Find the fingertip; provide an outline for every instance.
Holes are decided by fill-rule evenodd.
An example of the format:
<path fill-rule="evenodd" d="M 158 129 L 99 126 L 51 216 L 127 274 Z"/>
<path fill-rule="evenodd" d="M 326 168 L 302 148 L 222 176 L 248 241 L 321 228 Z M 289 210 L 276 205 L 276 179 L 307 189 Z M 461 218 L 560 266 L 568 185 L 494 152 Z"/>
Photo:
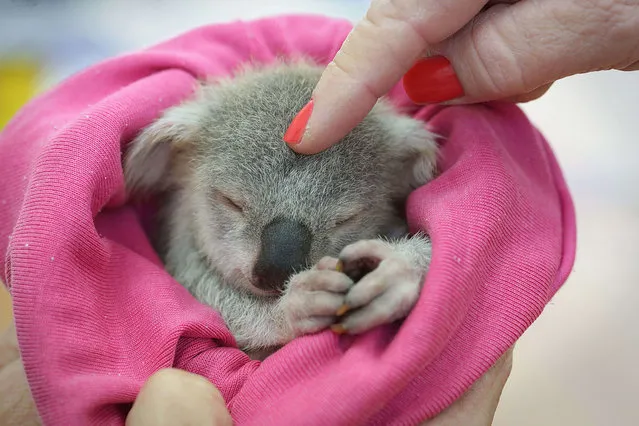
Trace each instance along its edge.
<path fill-rule="evenodd" d="M 334 141 L 330 137 L 314 137 L 316 132 L 311 132 L 310 128 L 310 124 L 304 123 L 304 130 L 300 132 L 295 127 L 299 126 L 299 122 L 294 119 L 286 133 L 283 139 L 290 149 L 298 154 L 307 155 L 314 155 L 326 150 L 338 142 L 340 141 L 338 139 Z M 301 113 L 295 118 L 297 119 Z M 321 131 L 318 133 L 325 133 Z"/>
<path fill-rule="evenodd" d="M 324 141 L 317 141 L 316 139 L 306 136 L 298 143 L 287 143 L 290 149 L 298 154 L 307 155 L 311 155 L 318 154 L 328 149 L 339 141 L 332 143 L 328 143 Z"/>
<path fill-rule="evenodd" d="M 293 151 L 299 154 L 310 155 L 319 153 L 328 149 L 339 142 L 368 115 L 379 98 L 361 80 L 348 74 L 342 66 L 337 65 L 334 60 L 324 70 L 314 90 L 311 101 L 298 113 L 287 131 L 288 135 L 284 140 Z"/>
<path fill-rule="evenodd" d="M 351 124 L 351 120 L 344 121 L 343 117 L 337 118 L 331 117 L 331 112 L 325 113 L 323 109 L 314 108 L 315 110 L 305 127 L 301 135 L 299 140 L 295 141 L 292 138 L 284 139 L 290 149 L 299 154 L 306 155 L 311 155 L 318 154 L 330 148 L 340 142 L 345 135 L 353 128 L 357 125 L 357 121 Z M 297 125 L 297 123 L 292 123 L 292 125 Z"/>
<path fill-rule="evenodd" d="M 308 122 L 313 111 L 314 101 L 312 98 L 296 115 L 290 124 L 287 130 L 283 136 L 283 141 L 293 147 L 300 144 L 304 135 L 307 132 Z"/>
<path fill-rule="evenodd" d="M 154 373 L 143 386 L 126 420 L 127 426 L 206 424 L 220 426 L 231 426 L 233 422 L 222 395 L 218 389 L 204 377 L 178 369 L 167 368 Z"/>

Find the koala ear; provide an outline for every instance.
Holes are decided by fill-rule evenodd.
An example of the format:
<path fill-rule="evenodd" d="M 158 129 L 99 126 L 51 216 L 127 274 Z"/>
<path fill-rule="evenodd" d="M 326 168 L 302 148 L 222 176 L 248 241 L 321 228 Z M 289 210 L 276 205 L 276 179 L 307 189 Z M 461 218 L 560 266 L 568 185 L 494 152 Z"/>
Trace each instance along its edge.
<path fill-rule="evenodd" d="M 129 145 L 124 162 L 124 171 L 126 188 L 128 193 L 152 193 L 165 190 L 172 184 L 171 167 L 176 158 L 192 149 L 195 140 L 200 129 L 200 119 L 202 112 L 202 105 L 195 102 L 191 102 L 167 109 L 160 118 L 144 129 Z"/>
<path fill-rule="evenodd" d="M 389 135 L 392 150 L 397 155 L 405 173 L 402 178 L 409 186 L 410 190 L 416 189 L 435 178 L 438 148 L 436 141 L 438 136 L 427 130 L 424 122 L 405 116 L 394 115 L 386 116 L 384 120 L 384 125 Z"/>

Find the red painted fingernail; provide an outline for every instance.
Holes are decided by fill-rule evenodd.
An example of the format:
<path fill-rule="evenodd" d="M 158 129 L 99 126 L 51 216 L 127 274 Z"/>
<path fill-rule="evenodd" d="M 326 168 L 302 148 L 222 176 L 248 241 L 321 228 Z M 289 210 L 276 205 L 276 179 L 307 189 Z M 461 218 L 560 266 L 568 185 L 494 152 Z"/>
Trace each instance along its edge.
<path fill-rule="evenodd" d="M 299 112 L 295 117 L 288 128 L 283 137 L 283 139 L 286 143 L 296 145 L 300 142 L 305 132 L 308 121 L 312 112 L 314 103 L 312 98 Z"/>
<path fill-rule="evenodd" d="M 404 89 L 411 100 L 416 103 L 437 103 L 447 101 L 458 98 L 464 95 L 464 90 L 449 60 L 442 56 L 436 56 L 420 60 L 404 75 L 403 80 Z"/>

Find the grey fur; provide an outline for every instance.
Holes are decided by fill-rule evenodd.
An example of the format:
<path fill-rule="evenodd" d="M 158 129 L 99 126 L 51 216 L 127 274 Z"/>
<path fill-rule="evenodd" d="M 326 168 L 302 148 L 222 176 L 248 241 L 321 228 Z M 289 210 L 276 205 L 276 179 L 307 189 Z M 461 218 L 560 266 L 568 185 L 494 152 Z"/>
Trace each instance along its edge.
<path fill-rule="evenodd" d="M 341 274 L 312 267 L 324 257 L 335 258 L 356 241 L 375 252 L 382 239 L 407 234 L 402 207 L 409 193 L 432 178 L 436 159 L 434 136 L 425 129 L 423 123 L 397 114 L 381 100 L 366 119 L 339 143 L 323 153 L 312 156 L 298 155 L 282 142 L 282 136 L 295 115 L 309 99 L 321 72 L 320 68 L 305 62 L 247 70 L 228 80 L 202 84 L 194 99 L 169 109 L 134 140 L 125 160 L 126 183 L 132 196 L 154 193 L 163 195 L 165 204 L 157 231 L 156 247 L 170 273 L 198 299 L 219 311 L 242 349 L 252 352 L 282 346 L 297 335 L 326 328 L 336 318 L 325 313 L 348 300 L 348 294 L 357 287 Z M 259 254 L 261 230 L 278 216 L 301 222 L 311 231 L 313 238 L 307 268 L 292 276 L 282 297 L 271 297 L 253 286 L 252 268 Z M 388 306 L 351 327 L 354 332 L 364 331 L 372 326 L 404 317 L 415 303 L 430 261 L 430 243 L 426 236 L 418 235 L 384 243 L 389 248 L 376 271 L 370 274 L 392 283 L 394 274 L 408 271 L 408 296 L 403 296 L 391 285 L 387 286 Z M 339 292 L 319 288 L 317 279 L 329 286 L 347 286 Z"/>

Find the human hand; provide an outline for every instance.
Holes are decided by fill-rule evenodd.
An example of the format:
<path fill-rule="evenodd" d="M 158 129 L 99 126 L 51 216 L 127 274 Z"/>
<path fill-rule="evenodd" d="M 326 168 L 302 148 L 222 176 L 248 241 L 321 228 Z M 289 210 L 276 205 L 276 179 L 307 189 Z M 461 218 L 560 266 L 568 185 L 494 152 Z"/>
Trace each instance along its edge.
<path fill-rule="evenodd" d="M 197 425 L 232 426 L 233 422 L 220 393 L 209 381 L 200 376 L 177 369 L 163 369 L 152 375 L 143 387 L 126 419 L 126 426 L 164 426 Z M 12 325 L 0 338 L 0 426 L 36 426 L 41 424 L 28 384 L 18 349 L 15 327 Z"/>
<path fill-rule="evenodd" d="M 315 154 L 335 144 L 364 118 L 379 98 L 384 95 L 404 76 L 404 88 L 415 103 L 470 103 L 501 99 L 519 102 L 533 100 L 545 93 L 554 81 L 575 74 L 608 69 L 639 70 L 639 3 L 635 0 L 460 0 L 450 1 L 428 0 L 373 0 L 365 18 L 357 24 L 333 60 L 326 68 L 313 94 L 313 99 L 294 119 L 283 139 L 298 153 Z"/>

